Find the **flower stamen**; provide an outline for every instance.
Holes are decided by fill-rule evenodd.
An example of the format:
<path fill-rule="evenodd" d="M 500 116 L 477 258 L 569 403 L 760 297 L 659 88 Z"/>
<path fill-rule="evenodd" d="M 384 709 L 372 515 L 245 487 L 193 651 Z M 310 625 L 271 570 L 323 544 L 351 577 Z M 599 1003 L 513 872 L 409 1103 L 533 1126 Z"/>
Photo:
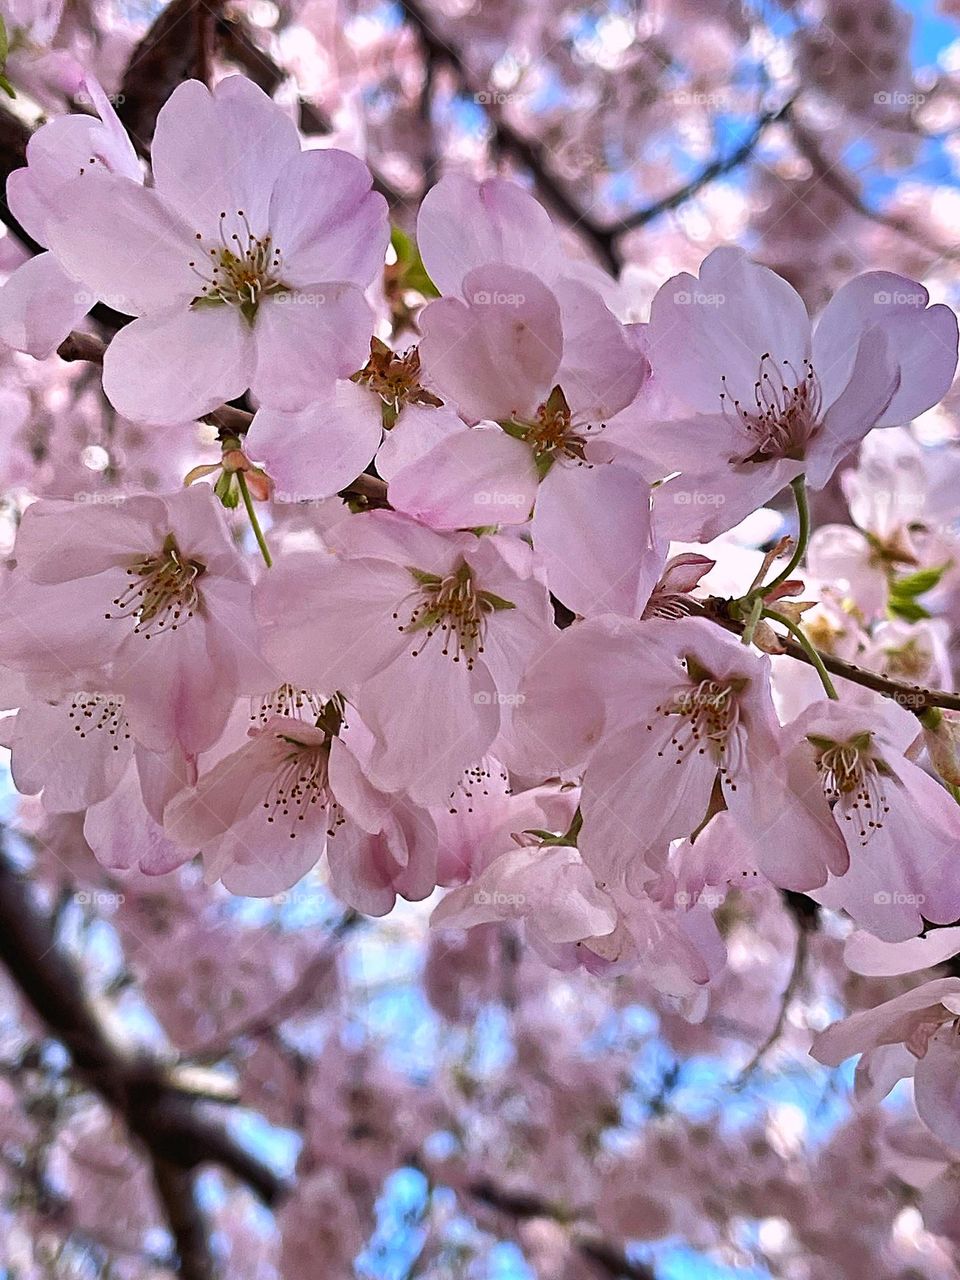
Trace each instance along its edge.
<path fill-rule="evenodd" d="M 175 631 L 201 607 L 201 596 L 196 583 L 205 571 L 204 563 L 183 557 L 173 534 L 166 536 L 160 554 L 144 557 L 125 571 L 132 580 L 123 593 L 111 600 L 118 613 L 105 612 L 106 619 L 135 618 L 134 634 L 142 634 L 147 638 L 168 631 Z"/>

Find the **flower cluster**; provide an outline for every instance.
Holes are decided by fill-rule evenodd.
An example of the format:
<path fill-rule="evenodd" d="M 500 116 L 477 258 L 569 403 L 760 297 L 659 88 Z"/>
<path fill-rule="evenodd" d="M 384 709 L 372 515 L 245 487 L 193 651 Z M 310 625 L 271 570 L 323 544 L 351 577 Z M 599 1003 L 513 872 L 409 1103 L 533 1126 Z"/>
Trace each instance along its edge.
<path fill-rule="evenodd" d="M 701 1017 L 726 961 L 719 912 L 746 882 L 846 915 L 883 957 L 960 918 L 960 696 L 950 692 L 947 620 L 957 598 L 955 511 L 938 512 L 937 476 L 909 425 L 947 395 L 957 366 L 957 317 L 913 279 L 873 270 L 844 284 L 814 320 L 790 283 L 737 248 L 722 247 L 657 289 L 646 324 L 627 319 L 604 272 L 573 257 L 535 197 L 508 179 L 444 175 L 420 204 L 415 241 L 421 305 L 408 344 L 396 341 L 383 266 L 397 262 L 385 203 L 363 161 L 337 148 L 305 149 L 287 112 L 241 75 L 217 83 L 183 82 L 160 110 L 147 174 L 107 98 L 89 81 L 97 116 L 58 117 L 37 131 L 7 190 L 11 209 L 42 248 L 0 290 L 0 337 L 14 350 L 47 357 L 96 306 L 122 317 L 103 355 L 102 390 L 119 419 L 138 429 L 157 482 L 128 469 L 113 489 L 24 491 L 0 604 L 0 660 L 13 781 L 49 814 L 82 814 L 85 839 L 105 868 L 161 875 L 200 857 L 205 878 L 241 895 L 273 897 L 320 868 L 343 903 L 370 916 L 443 889 L 432 920 L 448 930 L 514 919 L 548 965 L 611 976 L 636 971 L 691 1019 Z M 954 1097 L 960 981 L 936 979 L 822 1036 L 815 1052 L 826 1062 L 862 1051 L 860 1076 L 915 1070 L 920 1115 L 931 1124 Z M 852 523 L 811 523 L 810 495 L 847 496 Z"/>

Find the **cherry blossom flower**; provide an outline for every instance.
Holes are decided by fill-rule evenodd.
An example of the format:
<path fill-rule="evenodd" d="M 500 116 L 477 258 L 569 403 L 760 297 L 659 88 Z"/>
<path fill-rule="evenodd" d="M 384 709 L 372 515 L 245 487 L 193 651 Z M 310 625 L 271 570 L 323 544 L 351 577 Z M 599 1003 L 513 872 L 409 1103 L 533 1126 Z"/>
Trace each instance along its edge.
<path fill-rule="evenodd" d="M 122 700 L 124 717 L 134 740 L 153 751 L 167 751 L 175 744 L 191 755 L 215 743 L 238 694 L 263 686 L 269 676 L 258 651 L 251 605 L 252 584 L 247 566 L 231 542 L 219 505 L 208 488 L 198 486 L 163 497 L 144 495 L 105 504 L 82 504 L 48 500 L 36 503 L 25 513 L 16 544 L 17 565 L 3 600 L 0 621 L 0 660 L 25 674 L 38 690 L 93 688 Z"/>
<path fill-rule="evenodd" d="M 316 722 L 277 714 L 249 731 L 249 741 L 201 775 L 195 786 L 173 798 L 165 814 L 166 829 L 175 841 L 201 848 L 208 881 L 220 879 L 234 892 L 266 897 L 291 889 L 328 851 L 334 888 L 343 899 L 372 915 L 390 911 L 398 892 L 415 899 L 427 896 L 435 886 L 436 832 L 428 815 L 403 800 L 378 793 L 365 779 L 362 764 L 353 753 L 357 736 L 341 735 L 342 707 L 333 701 L 321 706 Z"/>
<path fill-rule="evenodd" d="M 616 610 L 635 617 L 640 613 L 660 571 L 665 549 L 654 536 L 649 491 L 634 435 L 617 430 L 616 415 L 634 400 L 646 375 L 646 360 L 596 292 L 576 281 L 560 280 L 550 290 L 535 275 L 514 266 L 488 265 L 471 270 L 463 279 L 464 300 L 448 296 L 431 303 L 422 314 L 421 363 L 429 383 L 469 421 L 498 422 L 512 442 L 506 447 L 498 433 L 475 428 L 446 438 L 419 459 L 418 486 L 397 496 L 406 511 L 441 527 L 463 527 L 481 498 L 496 523 L 525 523 L 535 500 L 531 533 L 546 566 L 551 589 L 567 606 L 583 614 Z"/>
<path fill-rule="evenodd" d="M 146 189 L 119 175 L 102 175 L 97 184 L 74 182 L 59 193 L 60 209 L 48 222 L 51 247 L 66 269 L 117 309 L 138 317 L 110 343 L 104 364 L 104 389 L 117 410 L 139 421 L 166 424 L 198 417 L 249 388 L 259 401 L 276 409 L 297 410 L 332 390 L 334 379 L 351 375 L 363 362 L 374 318 L 362 294 L 382 264 L 388 234 L 384 198 L 372 192 L 370 171 L 353 156 L 334 150 L 301 152 L 297 131 L 285 112 L 244 77 L 222 79 L 212 93 L 195 80 L 179 85 L 161 111 L 151 149 L 155 187 Z"/>
<path fill-rule="evenodd" d="M 955 1150 L 960 1151 L 960 1114 L 957 1109 L 957 1082 L 960 1059 L 960 978 L 937 978 L 867 1010 L 859 1011 L 817 1035 L 811 1050 L 812 1057 L 825 1064 L 834 1067 L 855 1054 L 861 1054 L 855 1075 L 858 1094 L 878 1102 L 900 1078 L 913 1074 L 915 1100 L 919 1114 L 930 1129 Z"/>
<path fill-rule="evenodd" d="M 746 859 L 784 888 L 809 889 L 825 883 L 828 870 L 844 871 L 847 855 L 826 814 L 812 812 L 791 799 L 770 690 L 769 661 L 724 636 L 714 624 L 698 619 L 644 621 L 632 624 L 598 619 L 568 629 L 546 660 L 531 667 L 523 687 L 524 700 L 516 719 L 520 750 L 567 770 L 583 769 L 581 853 L 601 882 L 637 889 L 663 870 L 669 841 L 694 836 L 721 810 L 729 810 Z M 576 682 L 576 694 L 562 701 L 558 695 Z"/>
<path fill-rule="evenodd" d="M 646 345 L 658 385 L 675 400 L 676 409 L 650 437 L 650 455 L 682 476 L 665 491 L 671 531 L 705 541 L 736 523 L 802 473 L 814 488 L 822 488 L 846 454 L 874 427 L 902 425 L 939 401 L 951 385 L 957 362 L 957 321 L 951 309 L 939 304 L 928 308 L 928 292 L 918 283 L 887 272 L 868 272 L 847 283 L 834 297 L 813 329 L 801 298 L 775 273 L 750 261 L 741 250 L 725 247 L 713 251 L 701 265 L 699 278 L 683 273 L 665 283 L 654 300 Z"/>
<path fill-rule="evenodd" d="M 859 925 L 887 941 L 898 941 L 919 934 L 925 921 L 941 924 L 952 923 L 960 914 L 960 887 L 943 871 L 953 860 L 960 832 L 960 810 L 948 792 L 907 757 L 921 729 L 915 718 L 892 702 L 875 700 L 865 707 L 854 703 L 817 701 L 783 731 L 790 786 L 805 806 L 820 814 L 827 803 L 849 853 L 849 869 L 838 873 L 812 895 L 826 905 L 847 911 Z"/>
<path fill-rule="evenodd" d="M 341 691 L 355 707 L 377 741 L 367 769 L 370 781 L 383 791 L 405 790 L 421 803 L 437 802 L 450 792 L 462 770 L 486 754 L 516 701 L 518 677 L 536 651 L 549 645 L 555 636 L 546 590 L 534 575 L 529 548 L 499 538 L 437 533 L 395 513 L 377 511 L 341 520 L 325 537 L 332 554 L 302 552 L 286 556 L 257 586 L 257 608 L 264 630 L 264 652 L 286 680 L 329 696 Z M 350 606 L 330 610 L 326 601 L 350 598 Z"/>
<path fill-rule="evenodd" d="M 300 502 L 331 496 L 363 472 L 376 454 L 378 471 L 384 479 L 395 483 L 390 492 L 397 509 L 408 509 L 400 498 L 404 467 L 438 442 L 463 428 L 459 415 L 420 384 L 418 347 L 399 356 L 374 337 L 369 360 L 350 380 L 338 380 L 328 395 L 297 411 L 260 407 L 245 437 L 246 452 L 260 463 L 273 482 L 274 502 Z M 465 518 L 463 525 L 489 522 L 490 512 L 477 510 L 475 519 Z"/>
<path fill-rule="evenodd" d="M 115 174 L 135 184 L 142 184 L 142 173 L 136 153 L 110 102 L 95 79 L 87 75 L 82 86 L 98 112 L 97 116 L 75 114 L 54 118 L 31 135 L 26 152 L 27 167 L 14 170 L 7 182 L 7 202 L 23 229 L 42 246 L 50 244 L 51 228 L 62 208 L 66 187 L 82 177 L 86 184 L 106 174 Z M 39 358 L 49 356 L 97 301 L 60 263 L 55 253 L 46 252 L 30 258 L 16 269 L 0 291 L 0 338 L 10 346 Z"/>
<path fill-rule="evenodd" d="M 863 442 L 857 467 L 841 474 L 841 484 L 854 525 L 829 523 L 814 530 L 805 556 L 809 570 L 825 582 L 832 583 L 855 603 L 865 621 L 884 616 L 890 592 L 897 580 L 929 569 L 935 578 L 947 575 L 956 559 L 956 542 L 949 530 L 950 516 L 947 504 L 937 497 L 934 478 L 928 474 L 920 446 L 908 430 L 894 428 L 871 432 Z M 953 470 L 943 460 L 946 482 L 954 480 Z"/>
<path fill-rule="evenodd" d="M 430 918 L 435 927 L 462 928 L 509 918 L 524 920 L 527 938 L 535 948 L 550 954 L 555 946 L 610 934 L 617 923 L 617 913 L 610 898 L 595 886 L 593 875 L 583 863 L 575 847 L 562 844 L 543 845 L 533 841 L 498 855 L 474 881 L 447 894 Z"/>

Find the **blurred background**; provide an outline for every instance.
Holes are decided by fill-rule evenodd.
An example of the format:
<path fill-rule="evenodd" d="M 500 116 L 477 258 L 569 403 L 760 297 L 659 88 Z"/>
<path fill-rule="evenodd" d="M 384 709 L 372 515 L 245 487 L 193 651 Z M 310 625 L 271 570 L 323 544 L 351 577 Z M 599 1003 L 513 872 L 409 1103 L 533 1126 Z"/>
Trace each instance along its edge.
<path fill-rule="evenodd" d="M 758 887 L 730 896 L 719 911 L 729 962 L 703 1010 L 674 1009 L 637 974 L 607 980 L 548 969 L 511 924 L 446 935 L 427 927 L 433 903 L 402 903 L 384 920 L 362 919 L 332 898 L 321 870 L 275 901 L 244 900 L 203 885 L 194 867 L 161 879 L 103 872 L 84 843 L 81 817 L 50 817 L 4 782 L 0 889 L 0 1275 L 6 1280 L 336 1280 L 727 1280 L 938 1280 L 959 1275 L 960 1199 L 927 1188 L 956 1158 L 919 1125 L 905 1084 L 880 1106 L 851 1109 L 851 1066 L 830 1073 L 806 1056 L 811 1034 L 844 1011 L 895 995 L 905 980 L 860 978 L 842 965 L 843 925 L 803 900 Z M 621 318 L 642 322 L 657 286 L 722 243 L 737 242 L 789 279 L 814 312 L 853 273 L 882 266 L 923 280 L 935 299 L 957 304 L 960 212 L 960 4 L 852 0 L 743 4 L 733 0 L 573 3 L 550 0 L 413 0 L 403 3 L 3 0 L 12 98 L 0 103 L 0 177 L 21 166 L 30 131 L 45 118 L 90 107 L 81 72 L 97 76 L 144 157 L 159 108 L 181 79 L 243 72 L 290 110 L 310 146 L 348 148 L 368 161 L 397 228 L 382 300 L 383 332 L 401 347 L 414 340 L 423 284 L 412 240 L 419 199 L 445 171 L 510 175 L 538 194 Z M 97 369 L 0 352 L 0 541 L 9 553 L 18 513 L 29 499 L 177 486 L 205 439 L 172 440 L 162 462 L 141 429 L 117 419 L 101 396 Z M 913 425 L 916 442 L 952 461 L 957 422 L 951 400 Z M 727 540 L 730 563 L 745 573 L 778 525 L 777 515 Z M 0 272 L 11 272 L 32 250 L 4 203 Z M 846 519 L 838 492 L 826 492 L 818 516 Z M 503 822 L 494 797 L 476 796 L 480 821 Z"/>

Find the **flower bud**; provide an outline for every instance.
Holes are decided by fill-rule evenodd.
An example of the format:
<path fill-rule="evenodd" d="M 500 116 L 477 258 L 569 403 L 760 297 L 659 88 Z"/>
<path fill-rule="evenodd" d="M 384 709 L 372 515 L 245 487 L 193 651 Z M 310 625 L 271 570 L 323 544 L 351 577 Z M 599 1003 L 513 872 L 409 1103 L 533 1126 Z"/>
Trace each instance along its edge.
<path fill-rule="evenodd" d="M 960 712 L 931 707 L 926 707 L 920 716 L 925 742 L 932 764 L 942 779 L 951 786 L 960 786 Z"/>

